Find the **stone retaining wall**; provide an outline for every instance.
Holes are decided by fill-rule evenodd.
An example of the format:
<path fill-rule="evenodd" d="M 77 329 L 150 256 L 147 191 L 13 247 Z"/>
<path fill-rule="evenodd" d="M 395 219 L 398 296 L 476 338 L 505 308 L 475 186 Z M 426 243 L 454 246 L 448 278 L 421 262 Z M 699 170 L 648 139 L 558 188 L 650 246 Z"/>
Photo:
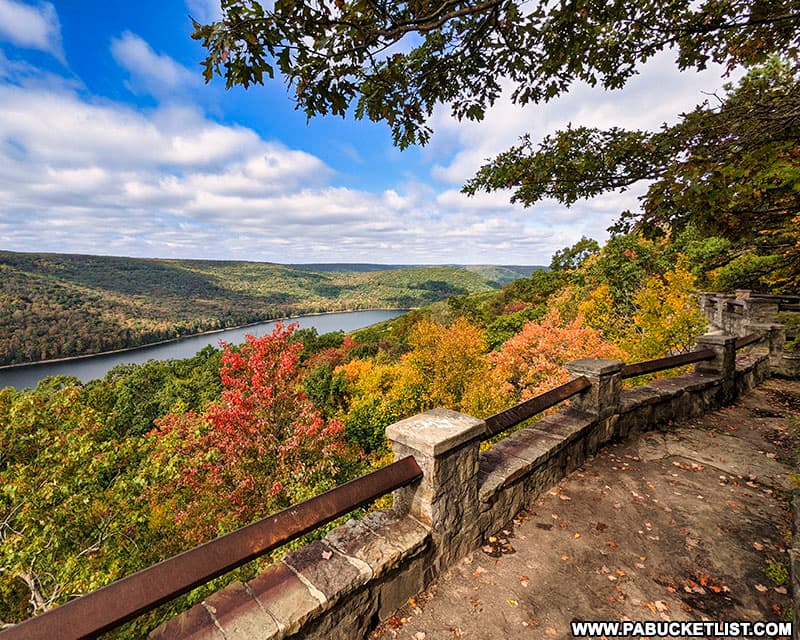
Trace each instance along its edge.
<path fill-rule="evenodd" d="M 236 640 L 248 638 L 277 639 L 286 637 L 354 640 L 362 637 L 454 563 L 482 544 L 482 540 L 502 528 L 536 495 L 550 488 L 607 442 L 672 421 L 694 417 L 727 403 L 762 381 L 770 372 L 770 353 L 764 348 L 736 358 L 734 337 L 717 335 L 701 337 L 700 346 L 715 349 L 715 359 L 698 364 L 694 373 L 623 390 L 619 361 L 588 359 L 567 364 L 573 376 L 587 376 L 592 386 L 571 400 L 569 408 L 543 418 L 501 440 L 484 453 L 479 452 L 486 425 L 482 420 L 444 409 L 435 409 L 391 425 L 386 431 L 397 459 L 413 454 L 423 472 L 423 480 L 396 491 L 394 510 L 375 512 L 330 531 L 325 538 L 288 554 L 249 583 L 236 582 L 151 632 L 151 639 Z"/>
<path fill-rule="evenodd" d="M 780 313 L 798 314 L 798 312 L 780 311 L 779 297 L 754 294 L 745 290 L 738 290 L 735 294 L 703 293 L 700 299 L 700 308 L 705 314 L 711 329 L 740 337 L 755 332 L 766 336 L 770 345 L 771 371 L 773 375 L 794 378 L 800 376 L 800 354 L 786 353 L 783 348 L 787 337 L 785 325 L 776 323 L 776 316 Z"/>

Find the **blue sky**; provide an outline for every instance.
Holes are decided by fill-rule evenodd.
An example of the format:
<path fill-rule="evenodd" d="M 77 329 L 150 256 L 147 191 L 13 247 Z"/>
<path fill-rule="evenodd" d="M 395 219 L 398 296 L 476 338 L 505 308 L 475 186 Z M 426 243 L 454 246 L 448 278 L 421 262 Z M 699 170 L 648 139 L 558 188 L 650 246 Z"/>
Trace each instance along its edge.
<path fill-rule="evenodd" d="M 528 209 L 508 203 L 508 193 L 482 194 L 470 199 L 458 191 L 484 161 L 511 146 L 527 130 L 537 139 L 570 122 L 593 126 L 655 127 L 692 107 L 722 84 L 721 70 L 679 74 L 669 53 L 654 58 L 623 91 L 610 92 L 577 85 L 569 94 L 546 105 L 519 107 L 502 98 L 482 123 L 459 123 L 445 107 L 436 110 L 431 121 L 435 132 L 430 145 L 401 152 L 392 146 L 388 129 L 381 124 L 330 117 L 307 122 L 295 109 L 280 79 L 264 87 L 226 91 L 221 80 L 205 85 L 199 72 L 204 50 L 192 39 L 190 15 L 205 23 L 219 14 L 215 0 L 157 2 L 0 0 L 0 249 L 156 257 L 250 260 L 281 262 L 363 262 L 437 264 L 548 264 L 552 253 L 586 235 L 601 240 L 621 210 L 636 207 L 636 197 L 645 187 L 581 202 L 568 209 L 549 201 Z"/>

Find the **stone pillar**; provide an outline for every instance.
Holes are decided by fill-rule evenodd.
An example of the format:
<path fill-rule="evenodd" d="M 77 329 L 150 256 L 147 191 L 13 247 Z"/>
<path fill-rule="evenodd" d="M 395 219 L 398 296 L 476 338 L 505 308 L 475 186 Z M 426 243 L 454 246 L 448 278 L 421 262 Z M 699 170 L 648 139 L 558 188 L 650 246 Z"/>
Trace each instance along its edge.
<path fill-rule="evenodd" d="M 430 569 L 432 578 L 480 545 L 478 486 L 478 461 L 481 438 L 485 430 L 485 424 L 482 420 L 453 411 L 437 408 L 390 425 L 386 430 L 396 460 L 413 455 L 424 475 L 420 482 L 397 490 L 394 495 L 395 508 L 408 513 L 431 528 L 434 556 Z"/>
<path fill-rule="evenodd" d="M 722 386 L 722 396 L 721 400 L 723 404 L 731 402 L 735 394 L 736 351 L 735 347 L 736 337 L 725 334 L 705 334 L 697 339 L 698 350 L 709 349 L 715 351 L 715 356 L 712 360 L 702 361 L 695 364 L 695 371 L 699 373 L 720 375 Z"/>
<path fill-rule="evenodd" d="M 566 367 L 573 379 L 582 376 L 589 379 L 591 387 L 569 400 L 572 408 L 595 415 L 599 418 L 604 418 L 616 413 L 618 408 L 621 388 L 621 381 L 620 372 L 625 363 L 617 360 L 587 358 L 565 363 Z"/>
<path fill-rule="evenodd" d="M 596 420 L 591 432 L 586 439 L 585 455 L 590 457 L 604 444 L 617 436 L 618 413 L 620 401 L 621 383 L 620 372 L 625 363 L 616 360 L 586 358 L 564 364 L 573 378 L 584 376 L 590 381 L 591 387 L 570 399 L 570 407 L 596 416 Z"/>
<path fill-rule="evenodd" d="M 711 328 L 722 328 L 722 313 L 724 305 L 716 300 L 718 294 L 710 292 L 705 292 L 701 294 L 700 305 L 701 309 L 705 314 L 708 322 Z"/>
<path fill-rule="evenodd" d="M 746 326 L 746 334 L 753 333 L 758 333 L 762 335 L 764 339 L 761 343 L 757 343 L 757 346 L 768 349 L 770 370 L 775 371 L 779 369 L 784 351 L 784 346 L 786 339 L 786 329 L 784 325 L 772 323 L 760 324 L 751 323 Z"/>

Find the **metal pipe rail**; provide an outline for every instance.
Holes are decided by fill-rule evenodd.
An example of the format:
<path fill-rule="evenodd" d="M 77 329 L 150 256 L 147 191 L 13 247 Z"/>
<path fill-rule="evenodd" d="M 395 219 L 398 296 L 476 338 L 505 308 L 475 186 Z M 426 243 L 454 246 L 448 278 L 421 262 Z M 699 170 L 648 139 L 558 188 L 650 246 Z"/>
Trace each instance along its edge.
<path fill-rule="evenodd" d="M 761 340 L 763 336 L 757 333 L 752 333 L 745 336 L 741 337 L 736 340 L 735 347 L 737 350 L 744 347 L 755 343 Z"/>
<path fill-rule="evenodd" d="M 698 351 L 646 361 L 628 364 L 623 367 L 620 374 L 621 378 L 625 379 L 656 372 L 684 365 L 713 359 L 716 354 L 712 349 L 704 349 Z"/>
<path fill-rule="evenodd" d="M 0 632 L 1 640 L 74 639 L 92 638 L 121 625 L 192 589 L 253 560 L 396 489 L 421 479 L 422 472 L 413 457 L 409 456 L 301 503 L 184 552 Z"/>
<path fill-rule="evenodd" d="M 482 439 L 486 440 L 563 401 L 589 388 L 591 384 L 585 376 L 581 376 L 551 390 L 489 417 L 485 420 L 486 430 Z"/>

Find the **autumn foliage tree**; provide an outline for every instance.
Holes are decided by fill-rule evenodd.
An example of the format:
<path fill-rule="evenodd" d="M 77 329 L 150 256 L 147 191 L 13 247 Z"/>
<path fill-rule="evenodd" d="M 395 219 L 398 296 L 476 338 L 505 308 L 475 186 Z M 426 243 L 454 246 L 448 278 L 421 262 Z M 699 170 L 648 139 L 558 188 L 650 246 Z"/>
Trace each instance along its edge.
<path fill-rule="evenodd" d="M 343 436 L 343 424 L 335 420 L 324 420 L 300 389 L 301 377 L 298 358 L 303 345 L 289 341 L 294 325 L 287 327 L 279 324 L 272 333 L 258 338 L 251 336 L 238 348 L 227 345 L 223 354 L 221 374 L 223 386 L 221 398 L 210 404 L 204 413 L 169 414 L 158 422 L 158 429 L 151 435 L 159 441 L 157 457 L 164 468 L 174 470 L 174 485 L 154 485 L 152 500 L 154 507 L 165 515 L 175 513 L 178 527 L 192 542 L 200 542 L 314 495 L 335 485 L 353 469 L 348 468 L 355 459 Z"/>
<path fill-rule="evenodd" d="M 493 370 L 492 374 L 498 386 L 502 386 L 516 401 L 526 400 L 567 381 L 570 377 L 564 366 L 568 361 L 590 357 L 617 359 L 625 359 L 626 353 L 620 348 L 604 340 L 600 331 L 584 326 L 581 316 L 566 323 L 555 309 L 542 320 L 526 324 L 520 333 L 506 341 L 499 351 L 492 353 Z"/>

